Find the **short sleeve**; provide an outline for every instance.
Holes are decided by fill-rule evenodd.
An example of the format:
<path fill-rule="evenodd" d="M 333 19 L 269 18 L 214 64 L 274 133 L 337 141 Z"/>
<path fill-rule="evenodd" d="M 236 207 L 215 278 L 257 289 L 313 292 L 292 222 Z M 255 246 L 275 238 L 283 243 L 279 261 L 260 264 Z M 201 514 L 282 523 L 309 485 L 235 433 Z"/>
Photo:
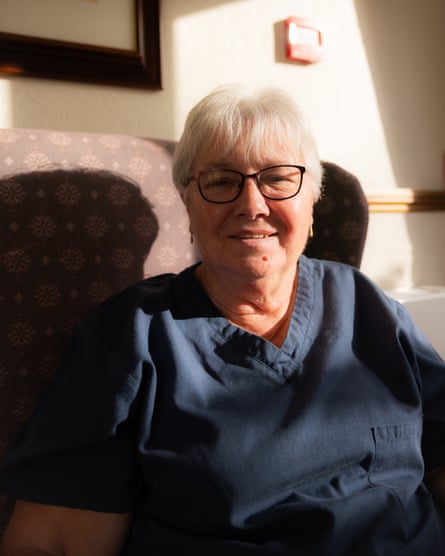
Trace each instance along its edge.
<path fill-rule="evenodd" d="M 142 377 L 150 365 L 147 355 L 143 361 L 141 344 L 146 336 L 146 325 L 138 322 L 135 311 L 128 304 L 114 302 L 84 321 L 75 331 L 61 366 L 40 403 L 29 425 L 23 432 L 13 448 L 3 461 L 0 470 L 0 489 L 12 497 L 43 503 L 90 509 L 98 511 L 123 512 L 135 510 L 143 488 L 136 450 Z"/>

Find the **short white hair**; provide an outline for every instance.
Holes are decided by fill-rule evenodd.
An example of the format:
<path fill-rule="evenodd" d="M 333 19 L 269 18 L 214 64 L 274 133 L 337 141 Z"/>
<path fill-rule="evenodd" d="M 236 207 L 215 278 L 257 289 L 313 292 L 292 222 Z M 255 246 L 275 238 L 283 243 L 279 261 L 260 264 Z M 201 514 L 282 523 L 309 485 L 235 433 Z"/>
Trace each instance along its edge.
<path fill-rule="evenodd" d="M 200 101 L 188 114 L 182 135 L 176 147 L 173 163 L 173 182 L 182 195 L 190 180 L 196 158 L 204 147 L 215 142 L 220 142 L 225 145 L 224 157 L 243 139 L 247 157 L 253 157 L 268 144 L 269 137 L 281 137 L 288 143 L 293 144 L 304 159 L 297 162 L 302 163 L 311 179 L 315 201 L 319 198 L 321 191 L 322 171 L 316 143 L 311 130 L 304 116 L 290 95 L 281 89 L 273 88 L 252 89 L 239 85 L 224 85 L 214 90 Z"/>

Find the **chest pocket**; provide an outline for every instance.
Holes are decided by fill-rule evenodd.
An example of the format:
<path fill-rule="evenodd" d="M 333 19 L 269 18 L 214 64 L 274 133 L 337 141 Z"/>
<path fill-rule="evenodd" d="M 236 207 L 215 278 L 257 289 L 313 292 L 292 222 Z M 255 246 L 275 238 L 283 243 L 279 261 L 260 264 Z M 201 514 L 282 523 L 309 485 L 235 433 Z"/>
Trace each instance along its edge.
<path fill-rule="evenodd" d="M 421 449 L 422 428 L 423 418 L 418 418 L 417 420 L 403 424 L 372 427 L 372 431 L 375 448 L 374 459 L 370 471 L 369 478 L 372 485 L 385 487 L 394 491 L 403 505 L 407 502 L 417 489 L 423 478 L 424 467 Z"/>

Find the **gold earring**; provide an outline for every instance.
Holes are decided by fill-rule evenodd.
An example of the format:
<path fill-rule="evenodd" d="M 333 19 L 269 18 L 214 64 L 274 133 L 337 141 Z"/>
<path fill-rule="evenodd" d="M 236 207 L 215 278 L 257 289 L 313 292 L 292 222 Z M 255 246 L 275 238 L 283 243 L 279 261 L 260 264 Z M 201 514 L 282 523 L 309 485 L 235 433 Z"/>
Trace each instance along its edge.
<path fill-rule="evenodd" d="M 312 223 L 309 230 L 309 238 L 313 238 L 314 234 L 313 227 Z"/>

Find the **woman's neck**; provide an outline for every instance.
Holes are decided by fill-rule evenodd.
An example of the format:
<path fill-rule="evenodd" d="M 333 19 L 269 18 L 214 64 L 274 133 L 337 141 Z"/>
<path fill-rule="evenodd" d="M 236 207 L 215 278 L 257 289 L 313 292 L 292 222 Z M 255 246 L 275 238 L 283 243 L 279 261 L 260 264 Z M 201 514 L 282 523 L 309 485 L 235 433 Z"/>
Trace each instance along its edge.
<path fill-rule="evenodd" d="M 280 347 L 286 336 L 294 304 L 297 281 L 297 269 L 287 273 L 281 274 L 275 278 L 269 277 L 249 280 L 237 279 L 226 281 L 214 276 L 203 264 L 196 268 L 196 275 L 214 304 L 219 310 L 231 323 L 252 333 L 263 337 Z"/>

